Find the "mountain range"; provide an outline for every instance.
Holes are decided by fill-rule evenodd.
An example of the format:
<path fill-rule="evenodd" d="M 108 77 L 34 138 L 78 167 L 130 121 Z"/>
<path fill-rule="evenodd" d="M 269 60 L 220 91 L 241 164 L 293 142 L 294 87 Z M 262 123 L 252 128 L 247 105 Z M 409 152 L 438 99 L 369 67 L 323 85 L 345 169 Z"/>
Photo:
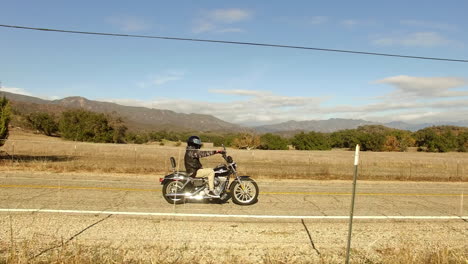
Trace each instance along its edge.
<path fill-rule="evenodd" d="M 125 106 L 114 103 L 96 101 L 77 96 L 73 97 L 68 97 L 58 100 L 47 100 L 29 96 L 0 91 L 0 96 L 4 96 L 10 100 L 16 113 L 26 115 L 35 112 L 46 112 L 57 115 L 64 111 L 71 109 L 82 109 L 100 113 L 104 113 L 121 118 L 130 130 L 141 130 L 154 131 L 158 130 L 185 131 L 215 132 L 222 133 L 241 132 L 276 133 L 286 136 L 290 136 L 301 131 L 332 132 L 345 129 L 352 129 L 364 125 L 382 125 L 393 128 L 414 131 L 427 127 L 437 125 L 450 125 L 468 127 L 468 120 L 457 122 L 441 122 L 435 123 L 413 124 L 402 122 L 394 122 L 384 123 L 374 122 L 358 119 L 350 119 L 334 118 L 326 120 L 290 121 L 275 124 L 252 127 L 247 127 L 227 122 L 213 116 L 193 113 L 189 114 L 179 113 L 169 110 L 154 109 L 142 107 Z"/>
<path fill-rule="evenodd" d="M 71 109 L 82 109 L 94 112 L 110 114 L 112 116 L 120 117 L 130 130 L 141 130 L 154 131 L 158 130 L 183 131 L 218 132 L 238 132 L 245 131 L 247 128 L 235 124 L 229 123 L 210 115 L 177 113 L 173 111 L 139 107 L 125 106 L 113 103 L 89 100 L 82 97 L 69 97 L 58 100 L 46 100 L 30 96 L 16 94 L 0 91 L 0 96 L 4 96 L 10 100 L 15 111 L 25 115 L 35 112 L 45 112 L 57 115 L 64 111 Z"/>

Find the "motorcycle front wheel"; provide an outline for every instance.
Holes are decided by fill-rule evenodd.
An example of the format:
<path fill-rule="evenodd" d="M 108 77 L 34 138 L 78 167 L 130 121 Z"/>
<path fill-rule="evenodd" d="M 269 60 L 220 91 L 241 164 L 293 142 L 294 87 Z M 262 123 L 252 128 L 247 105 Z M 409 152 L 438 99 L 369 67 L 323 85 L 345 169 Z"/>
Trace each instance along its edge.
<path fill-rule="evenodd" d="M 173 204 L 181 204 L 185 202 L 185 198 L 183 194 L 182 196 L 182 191 L 183 183 L 179 181 L 168 181 L 163 185 L 162 192 L 163 196 L 168 203 Z M 177 193 L 181 193 L 181 195 L 179 196 L 166 196 L 166 194 L 175 194 Z"/>
<path fill-rule="evenodd" d="M 234 203 L 240 205 L 250 205 L 255 204 L 258 200 L 259 189 L 258 186 L 254 180 L 250 179 L 245 179 L 241 182 L 237 181 L 233 182 L 230 191 L 231 196 Z"/>

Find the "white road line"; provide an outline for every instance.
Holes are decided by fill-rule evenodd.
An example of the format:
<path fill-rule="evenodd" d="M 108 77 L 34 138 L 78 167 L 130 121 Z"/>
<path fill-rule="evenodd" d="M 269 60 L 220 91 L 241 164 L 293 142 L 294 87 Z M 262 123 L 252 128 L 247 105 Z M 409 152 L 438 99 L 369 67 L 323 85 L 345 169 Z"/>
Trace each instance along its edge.
<path fill-rule="evenodd" d="M 269 219 L 335 219 L 333 220 L 342 219 L 349 219 L 349 216 L 298 216 L 276 215 L 234 215 L 212 214 L 199 214 L 177 213 L 163 213 L 141 212 L 129 212 L 107 211 L 94 211 L 72 210 L 41 209 L 8 209 L 0 208 L 0 212 L 8 212 L 12 213 L 19 212 L 52 213 L 88 214 L 108 214 L 119 215 L 142 216 L 163 216 L 186 217 L 197 217 L 220 218 L 246 218 Z M 384 220 L 397 219 L 404 220 L 402 219 L 417 220 L 468 220 L 468 216 L 354 216 L 354 219 L 361 219 Z"/>

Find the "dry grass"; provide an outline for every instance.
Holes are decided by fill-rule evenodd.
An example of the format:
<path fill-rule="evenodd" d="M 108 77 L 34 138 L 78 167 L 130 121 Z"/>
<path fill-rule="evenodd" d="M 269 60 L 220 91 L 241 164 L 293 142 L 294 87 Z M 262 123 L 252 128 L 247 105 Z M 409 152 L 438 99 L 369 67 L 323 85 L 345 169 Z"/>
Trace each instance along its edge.
<path fill-rule="evenodd" d="M 343 263 L 345 258 L 344 249 L 339 252 L 322 252 L 320 256 L 311 251 L 297 250 L 284 252 L 281 248 L 271 249 L 257 256 L 238 256 L 235 249 L 227 249 L 220 252 L 212 252 L 208 250 L 197 250 L 186 245 L 172 246 L 158 246 L 131 248 L 114 248 L 104 244 L 93 246 L 86 246 L 77 242 L 63 245 L 37 256 L 38 252 L 43 250 L 35 245 L 41 245 L 46 248 L 60 245 L 60 241 L 46 245 L 36 242 L 25 241 L 18 243 L 10 243 L 0 242 L 0 263 L 95 263 L 172 263 L 176 264 L 197 263 L 263 263 L 267 264 L 298 263 Z M 351 263 L 393 263 L 430 263 L 444 264 L 467 263 L 468 255 L 465 248 L 434 247 L 430 248 L 423 244 L 415 245 L 407 245 L 403 244 L 395 248 L 384 248 L 371 251 L 365 250 L 352 250 Z"/>
<path fill-rule="evenodd" d="M 14 170 L 31 170 L 65 172 L 73 171 L 78 172 L 101 172 L 166 174 L 170 168 L 169 157 L 173 156 L 178 160 L 183 171 L 183 159 L 184 151 L 183 147 L 153 145 L 126 145 L 87 143 L 65 141 L 55 138 L 16 132 L 12 134 L 10 138 L 2 148 L 3 154 L 0 163 L 5 169 Z M 258 178 L 317 179 L 352 179 L 354 153 L 350 151 L 337 150 L 329 151 L 279 151 L 241 150 L 229 149 L 228 153 L 238 162 L 240 173 Z M 467 181 L 468 171 L 467 167 L 468 153 L 429 153 L 407 152 L 403 153 L 389 152 L 361 152 L 361 160 L 359 169 L 360 179 L 377 180 L 445 181 Z M 224 161 L 217 155 L 205 159 L 204 163 L 206 167 L 214 166 Z"/>

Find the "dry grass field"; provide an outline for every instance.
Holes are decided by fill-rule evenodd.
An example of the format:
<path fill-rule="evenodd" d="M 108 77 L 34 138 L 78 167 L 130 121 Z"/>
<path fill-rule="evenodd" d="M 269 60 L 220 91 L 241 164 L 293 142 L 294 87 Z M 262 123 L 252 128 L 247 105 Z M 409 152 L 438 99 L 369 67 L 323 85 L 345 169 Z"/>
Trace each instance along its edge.
<path fill-rule="evenodd" d="M 155 144 L 138 145 L 128 144 L 102 144 L 65 141 L 58 138 L 47 137 L 19 131 L 13 131 L 4 146 L 0 148 L 2 152 L 0 163 L 5 169 L 14 170 L 32 170 L 65 172 L 69 171 L 80 172 L 149 173 L 161 175 L 170 171 L 169 157 L 174 156 L 183 170 L 183 163 L 184 147 Z M 281 151 L 247 150 L 228 149 L 228 153 L 237 161 L 240 173 L 258 178 L 313 179 L 352 179 L 354 152 L 341 150 L 323 151 L 297 151 L 293 150 Z M 370 180 L 448 181 L 468 181 L 468 153 L 463 153 L 379 152 L 361 152 L 360 157 L 359 178 Z M 223 162 L 220 154 L 204 159 L 204 167 L 211 167 Z"/>
<path fill-rule="evenodd" d="M 260 261 L 253 261 L 247 256 L 243 257 L 234 254 L 234 249 L 224 251 L 225 256 L 210 260 L 202 255 L 186 250 L 182 244 L 179 249 L 167 246 L 135 248 L 131 249 L 125 248 L 113 248 L 105 245 L 97 246 L 89 246 L 73 243 L 59 247 L 37 258 L 30 254 L 36 250 L 34 243 L 19 243 L 12 247 L 0 241 L 0 251 L 4 252 L 0 258 L 0 264 L 9 263 L 13 264 L 22 263 L 71 263 L 75 264 L 108 263 L 168 263 L 177 264 L 200 263 L 227 263 L 231 264 L 244 263 L 282 264 L 289 263 L 344 263 L 344 254 L 339 255 L 333 254 L 323 254 L 316 256 L 310 252 L 302 251 L 294 252 L 282 252 L 282 248 L 277 248 L 265 253 Z M 378 257 L 369 258 L 368 252 L 355 250 L 351 259 L 351 263 L 370 264 L 376 263 L 385 264 L 393 264 L 397 263 L 406 264 L 418 263 L 433 264 L 467 264 L 468 258 L 463 248 L 452 248 L 440 247 L 432 249 L 415 250 L 416 245 L 401 245 L 400 247 L 384 249 Z"/>

